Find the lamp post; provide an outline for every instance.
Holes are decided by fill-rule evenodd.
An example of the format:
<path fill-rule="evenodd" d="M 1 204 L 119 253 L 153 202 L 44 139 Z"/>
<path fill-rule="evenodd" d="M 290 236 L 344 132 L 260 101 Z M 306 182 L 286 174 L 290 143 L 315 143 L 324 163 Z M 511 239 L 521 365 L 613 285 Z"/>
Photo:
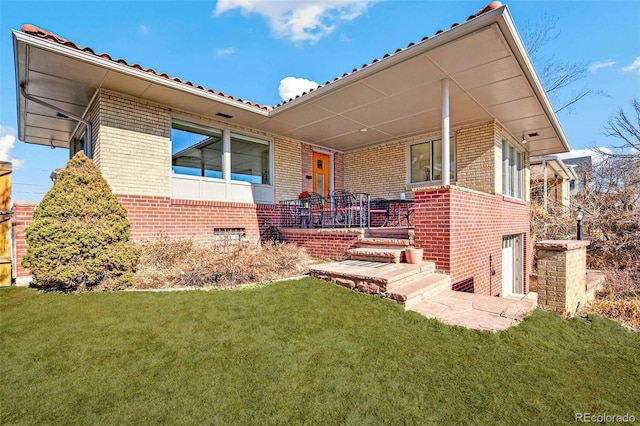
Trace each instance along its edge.
<path fill-rule="evenodd" d="M 583 214 L 583 210 L 581 206 L 579 206 L 576 212 L 576 216 L 575 216 L 577 227 L 577 240 L 582 240 L 582 226 Z"/>

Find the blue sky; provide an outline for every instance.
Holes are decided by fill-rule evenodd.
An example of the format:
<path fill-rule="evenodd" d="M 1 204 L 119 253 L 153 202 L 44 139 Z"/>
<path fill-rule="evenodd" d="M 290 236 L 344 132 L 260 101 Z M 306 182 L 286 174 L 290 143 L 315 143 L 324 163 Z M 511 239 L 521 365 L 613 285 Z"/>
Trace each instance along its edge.
<path fill-rule="evenodd" d="M 49 175 L 54 168 L 65 166 L 69 151 L 26 144 L 16 140 L 16 95 L 11 31 L 29 23 L 53 32 L 81 46 L 154 69 L 233 96 L 272 106 L 282 102 L 280 91 L 295 90 L 298 80 L 284 78 L 306 79 L 322 83 L 422 38 L 461 22 L 486 5 L 490 1 L 364 1 L 342 0 L 274 1 L 270 0 L 168 1 L 145 2 L 141 1 L 0 1 L 0 160 L 14 161 L 14 201 L 38 201 L 51 186 Z M 621 107 L 629 108 L 633 98 L 640 95 L 640 1 L 518 1 L 502 2 L 507 4 L 521 33 L 546 15 L 558 18 L 559 37 L 546 47 L 545 54 L 590 66 L 587 77 L 568 90 L 579 90 L 584 86 L 604 92 L 607 96 L 594 96 L 581 101 L 571 113 L 561 112 L 558 117 L 573 149 L 615 145 L 616 141 L 602 136 L 602 130 L 608 118 Z"/>

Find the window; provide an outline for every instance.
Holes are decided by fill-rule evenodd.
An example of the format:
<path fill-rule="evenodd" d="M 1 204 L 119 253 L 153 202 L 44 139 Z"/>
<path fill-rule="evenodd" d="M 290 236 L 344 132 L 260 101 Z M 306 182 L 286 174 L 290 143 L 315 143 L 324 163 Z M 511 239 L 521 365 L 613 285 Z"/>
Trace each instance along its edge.
<path fill-rule="evenodd" d="M 172 147 L 172 171 L 177 174 L 224 179 L 223 155 L 225 150 L 224 145 L 224 139 L 225 131 L 218 129 L 173 119 L 171 133 Z M 227 131 L 230 138 L 230 168 L 229 172 L 231 180 L 248 182 L 256 184 L 271 184 L 270 161 L 270 152 L 271 146 L 269 141 Z"/>
<path fill-rule="evenodd" d="M 270 145 L 268 141 L 263 140 L 247 136 L 231 133 L 231 179 L 236 180 L 245 181 L 258 184 L 270 184 L 269 164 L 270 154 Z"/>
<path fill-rule="evenodd" d="M 433 181 L 442 181 L 442 140 L 431 141 L 414 144 L 410 146 L 410 183 L 426 182 Z M 455 161 L 456 155 L 456 148 L 455 139 L 451 137 L 450 150 L 450 178 L 454 181 L 456 173 L 456 165 Z"/>
<path fill-rule="evenodd" d="M 214 228 L 214 244 L 217 246 L 232 246 L 239 245 L 242 239 L 245 235 L 245 228 Z"/>
<path fill-rule="evenodd" d="M 502 145 L 502 194 L 508 196 L 520 199 L 524 199 L 524 153 L 505 140 L 503 140 Z"/>

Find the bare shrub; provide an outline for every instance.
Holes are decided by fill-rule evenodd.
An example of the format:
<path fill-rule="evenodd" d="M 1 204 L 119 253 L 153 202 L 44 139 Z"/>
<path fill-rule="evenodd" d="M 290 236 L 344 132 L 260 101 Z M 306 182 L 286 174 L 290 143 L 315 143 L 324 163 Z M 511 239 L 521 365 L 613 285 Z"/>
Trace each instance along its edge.
<path fill-rule="evenodd" d="M 545 211 L 544 206 L 536 201 L 531 201 L 531 230 L 533 243 L 543 240 L 562 240 L 575 238 L 576 232 L 576 223 L 571 210 L 550 204 L 550 207 Z"/>
<path fill-rule="evenodd" d="M 625 325 L 635 329 L 640 329 L 640 272 L 636 271 L 612 269 L 607 270 L 605 284 L 603 290 L 598 294 L 595 300 L 590 307 L 590 310 L 600 314 L 617 320 Z"/>
<path fill-rule="evenodd" d="M 309 259 L 303 249 L 291 244 L 268 245 L 245 251 L 238 247 L 231 251 L 228 247 L 210 247 L 199 245 L 190 240 L 162 237 L 156 240 L 147 242 L 143 245 L 138 270 L 133 281 L 134 288 L 216 287 L 231 287 L 241 283 L 261 282 L 299 275 L 306 272 Z"/>

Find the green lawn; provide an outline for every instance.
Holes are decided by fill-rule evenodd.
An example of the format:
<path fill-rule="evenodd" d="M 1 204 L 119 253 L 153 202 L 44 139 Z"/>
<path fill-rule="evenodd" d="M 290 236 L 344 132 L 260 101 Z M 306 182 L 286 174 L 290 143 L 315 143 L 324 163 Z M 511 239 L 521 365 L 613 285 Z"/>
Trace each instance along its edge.
<path fill-rule="evenodd" d="M 520 326 L 495 334 L 448 326 L 405 310 L 393 303 L 309 278 L 243 290 L 147 293 L 137 292 L 67 294 L 41 294 L 25 288 L 0 289 L 0 424 L 442 424 L 465 423 L 496 424 L 572 424 L 576 412 L 596 414 L 631 414 L 640 422 L 640 333 L 629 332 L 610 320 L 595 316 L 590 324 L 580 319 L 565 321 L 555 315 L 538 310 Z"/>

